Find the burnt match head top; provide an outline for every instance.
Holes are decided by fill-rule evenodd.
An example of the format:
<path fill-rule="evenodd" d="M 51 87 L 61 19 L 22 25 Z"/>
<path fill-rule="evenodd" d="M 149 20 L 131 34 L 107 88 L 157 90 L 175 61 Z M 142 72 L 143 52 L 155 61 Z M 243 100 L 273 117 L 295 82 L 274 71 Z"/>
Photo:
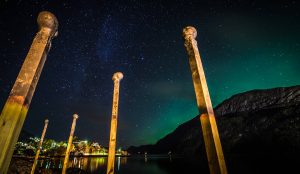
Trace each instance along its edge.
<path fill-rule="evenodd" d="M 114 73 L 114 74 L 112 78 L 113 81 L 118 80 L 124 79 L 123 78 L 123 74 L 121 72 L 118 72 Z"/>
<path fill-rule="evenodd" d="M 47 118 L 45 121 L 45 124 L 48 124 L 49 122 L 49 120 Z"/>
<path fill-rule="evenodd" d="M 78 119 L 80 117 L 76 114 L 73 114 L 73 119 Z"/>
<path fill-rule="evenodd" d="M 193 37 L 191 38 L 195 39 L 197 35 L 197 31 L 194 27 L 190 26 L 188 26 L 184 28 L 183 31 L 183 35 L 184 39 L 188 39 L 189 37 Z"/>
<path fill-rule="evenodd" d="M 37 22 L 39 26 L 39 28 L 47 28 L 51 29 L 52 32 L 50 33 L 55 34 L 57 33 L 58 26 L 58 22 L 57 19 L 54 14 L 50 13 L 52 12 L 45 11 L 43 11 L 39 13 L 37 20 Z"/>

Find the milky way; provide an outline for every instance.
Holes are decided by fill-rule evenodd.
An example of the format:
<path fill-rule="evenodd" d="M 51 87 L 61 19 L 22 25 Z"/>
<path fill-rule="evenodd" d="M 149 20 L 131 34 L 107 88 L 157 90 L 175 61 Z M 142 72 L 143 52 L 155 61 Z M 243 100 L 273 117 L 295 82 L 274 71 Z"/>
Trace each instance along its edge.
<path fill-rule="evenodd" d="M 118 145 L 123 147 L 148 143 L 154 143 L 182 123 L 194 117 L 198 114 L 188 61 L 182 38 L 182 29 L 188 25 L 196 26 L 198 33 L 197 39 L 213 104 L 215 106 L 230 96 L 247 90 L 299 85 L 300 63 L 300 4 L 294 0 L 283 3 L 249 1 L 241 3 L 230 1 L 219 3 L 191 1 L 141 1 L 113 2 L 91 1 L 37 1 L 1 2 L 0 21 L 0 106 L 3 107 L 37 30 L 36 18 L 40 11 L 47 10 L 55 14 L 59 22 L 59 35 L 54 40 L 23 127 L 27 131 L 39 136 L 43 126 L 43 121 L 46 117 L 50 120 L 46 138 L 66 140 L 69 132 L 73 113 L 78 113 L 79 117 L 75 133 L 79 138 L 97 141 L 107 147 L 110 124 L 113 84 L 111 79 L 114 72 L 121 71 L 125 74 L 121 82 L 118 129 Z"/>

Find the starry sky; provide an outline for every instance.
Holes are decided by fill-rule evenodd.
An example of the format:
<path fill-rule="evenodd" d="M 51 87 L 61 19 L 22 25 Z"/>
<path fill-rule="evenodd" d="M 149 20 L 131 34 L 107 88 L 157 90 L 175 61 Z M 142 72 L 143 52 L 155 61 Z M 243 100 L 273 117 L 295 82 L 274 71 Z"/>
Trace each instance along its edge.
<path fill-rule="evenodd" d="M 298 85 L 300 84 L 300 3 L 295 1 L 276 2 L 272 1 L 238 1 L 228 0 L 220 2 L 207 0 L 198 1 L 180 0 L 165 1 L 161 0 L 153 1 L 117 1 L 89 0 L 63 1 L 8 0 L 0 2 L 0 106 L 3 107 L 38 28 L 36 21 L 39 11 L 47 10 L 55 14 L 59 22 L 58 37 L 54 39 L 27 116 L 23 128 L 35 135 L 40 136 L 46 118 L 50 119 L 46 137 L 58 140 L 67 140 L 69 134 L 73 113 L 78 113 L 79 117 L 75 133 L 79 138 L 97 141 L 104 146 L 108 145 L 110 124 L 113 86 L 112 76 L 115 71 L 122 71 L 125 78 L 121 81 L 117 140 L 120 147 L 153 143 L 172 131 L 179 125 L 198 114 L 188 61 L 182 36 L 182 29 L 190 24 L 198 30 L 197 40 L 204 67 L 213 105 L 217 105 L 234 94 L 254 89 L 260 89 Z"/>

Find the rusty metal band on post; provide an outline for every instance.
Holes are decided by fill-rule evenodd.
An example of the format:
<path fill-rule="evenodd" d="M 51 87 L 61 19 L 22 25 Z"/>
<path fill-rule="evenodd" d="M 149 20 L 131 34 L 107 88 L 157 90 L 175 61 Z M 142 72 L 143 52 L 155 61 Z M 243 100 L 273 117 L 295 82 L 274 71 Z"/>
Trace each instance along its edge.
<path fill-rule="evenodd" d="M 39 30 L 34 38 L 32 44 L 23 64 L 16 80 L 7 100 L 1 113 L 0 120 L 0 173 L 7 173 L 8 168 L 10 163 L 15 145 L 17 141 L 24 122 L 27 114 L 28 109 L 45 62 L 46 58 L 51 46 L 51 41 L 57 34 L 58 23 L 56 17 L 51 13 L 46 11 L 42 11 L 38 16 L 37 22 L 39 26 Z"/>
<path fill-rule="evenodd" d="M 214 174 L 217 173 L 226 174 L 227 170 L 220 140 L 216 122 L 212 105 L 210 97 L 202 64 L 201 59 L 197 45 L 197 41 L 195 39 L 197 35 L 197 30 L 193 27 L 189 26 L 183 29 L 183 36 L 185 40 L 185 46 L 189 57 L 189 61 L 196 97 L 198 108 L 201 115 L 200 119 L 203 135 L 209 167 L 210 169 L 210 173 Z"/>

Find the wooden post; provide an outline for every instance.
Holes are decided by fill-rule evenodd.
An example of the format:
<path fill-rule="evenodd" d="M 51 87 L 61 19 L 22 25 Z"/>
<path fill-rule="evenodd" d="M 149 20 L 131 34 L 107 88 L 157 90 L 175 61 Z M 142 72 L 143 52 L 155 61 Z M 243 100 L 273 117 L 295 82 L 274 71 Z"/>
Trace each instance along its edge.
<path fill-rule="evenodd" d="M 114 81 L 113 103 L 112 110 L 111 128 L 110 133 L 109 149 L 108 158 L 107 170 L 107 174 L 114 174 L 114 170 L 115 154 L 116 142 L 117 124 L 118 111 L 119 93 L 119 85 L 120 81 L 123 77 L 123 74 L 120 72 L 116 72 L 113 76 L 112 80 Z"/>
<path fill-rule="evenodd" d="M 34 174 L 37 163 L 39 156 L 42 145 L 44 138 L 47 128 L 49 121 L 50 120 L 46 119 L 45 122 L 44 128 L 42 134 L 39 144 L 37 148 L 36 154 L 32 168 L 31 173 L 32 174 Z"/>
<path fill-rule="evenodd" d="M 73 137 L 76 125 L 76 120 L 77 120 L 79 116 L 76 114 L 73 115 L 73 120 L 71 128 L 70 135 L 68 141 L 68 143 L 65 155 L 63 167 L 62 172 L 62 174 L 65 174 L 68 166 L 69 156 L 70 150 L 72 146 Z"/>
<path fill-rule="evenodd" d="M 44 11 L 39 14 L 37 21 L 39 26 L 39 30 L 34 38 L 30 49 L 26 57 L 18 76 L 6 102 L 2 111 L 0 118 L 0 174 L 7 173 L 7 172 L 13 153 L 15 145 L 17 141 L 28 111 L 30 104 L 32 98 L 37 84 L 47 56 L 49 50 L 51 46 L 51 41 L 57 34 L 58 23 L 56 18 L 51 12 Z"/>
<path fill-rule="evenodd" d="M 185 40 L 185 45 L 189 59 L 192 76 L 196 97 L 198 108 L 201 115 L 200 118 L 201 124 L 204 140 L 208 161 L 210 172 L 212 174 L 216 174 L 220 173 L 223 174 L 227 174 L 227 170 L 223 153 L 218 131 L 213 109 L 210 97 L 202 64 L 200 55 L 198 50 L 197 43 L 195 39 L 197 35 L 197 30 L 193 27 L 189 26 L 183 29 L 183 36 Z"/>

